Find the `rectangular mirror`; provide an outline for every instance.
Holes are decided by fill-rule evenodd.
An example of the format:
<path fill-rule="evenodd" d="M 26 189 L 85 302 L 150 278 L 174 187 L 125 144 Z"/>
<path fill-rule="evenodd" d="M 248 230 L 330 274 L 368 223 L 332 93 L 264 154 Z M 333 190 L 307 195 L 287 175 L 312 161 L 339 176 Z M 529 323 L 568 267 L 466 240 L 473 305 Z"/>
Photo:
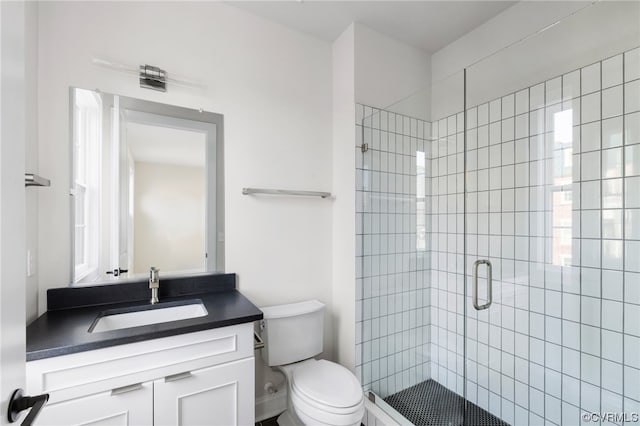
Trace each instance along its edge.
<path fill-rule="evenodd" d="M 224 270 L 223 115 L 76 88 L 71 88 L 72 165 L 70 188 L 71 200 L 72 286 L 139 277 L 148 273 L 152 265 L 168 275 Z"/>

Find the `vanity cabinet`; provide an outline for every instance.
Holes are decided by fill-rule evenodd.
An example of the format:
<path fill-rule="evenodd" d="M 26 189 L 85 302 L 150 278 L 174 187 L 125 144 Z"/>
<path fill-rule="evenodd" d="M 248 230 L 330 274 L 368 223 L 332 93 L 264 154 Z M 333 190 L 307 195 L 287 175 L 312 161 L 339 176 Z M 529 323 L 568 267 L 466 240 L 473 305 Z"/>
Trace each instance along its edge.
<path fill-rule="evenodd" d="M 158 426 L 183 425 L 218 425 L 223 426 L 239 424 L 244 425 L 254 424 L 254 419 L 248 417 L 247 413 L 252 412 L 254 408 L 246 406 L 249 402 L 253 403 L 253 391 L 253 380 L 254 360 L 251 358 L 195 371 L 191 373 L 173 378 L 162 379 L 154 381 L 154 425 Z"/>
<path fill-rule="evenodd" d="M 51 398 L 36 421 L 36 425 L 130 425 L 134 426 L 153 425 L 250 425 L 254 423 L 254 388 L 253 323 L 243 324 L 104 348 L 27 362 L 27 394 L 49 393 Z"/>

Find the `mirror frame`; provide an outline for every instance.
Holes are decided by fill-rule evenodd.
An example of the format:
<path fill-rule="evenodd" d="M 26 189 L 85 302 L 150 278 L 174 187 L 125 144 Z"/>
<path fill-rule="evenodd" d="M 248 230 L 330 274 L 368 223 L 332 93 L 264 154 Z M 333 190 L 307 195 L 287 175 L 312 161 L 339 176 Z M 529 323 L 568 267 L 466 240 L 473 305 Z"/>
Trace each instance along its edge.
<path fill-rule="evenodd" d="M 205 270 L 194 274 L 217 272 L 225 272 L 225 236 L 224 151 L 224 115 L 206 111 L 128 97 L 123 95 L 105 93 L 97 89 L 86 89 L 70 86 L 69 91 L 69 161 L 69 199 L 70 249 L 71 253 L 69 269 L 71 280 L 69 286 L 83 287 L 113 283 L 125 283 L 129 281 L 139 281 L 140 277 L 126 277 L 115 279 L 98 279 L 94 281 L 82 283 L 75 283 L 75 208 L 74 185 L 75 180 L 74 159 L 74 115 L 75 89 L 92 91 L 113 98 L 118 97 L 119 108 L 141 113 L 165 116 L 171 119 L 195 121 L 208 125 L 214 124 L 216 128 L 214 144 L 216 150 L 211 150 L 210 141 L 207 139 L 206 152 L 206 186 L 207 190 L 206 207 L 206 221 L 205 225 L 207 258 Z M 211 187 L 214 187 L 215 197 L 211 197 Z M 212 252 L 215 263 L 209 262 Z M 180 275 L 179 270 L 169 276 Z M 216 167 L 211 167 L 212 162 Z"/>

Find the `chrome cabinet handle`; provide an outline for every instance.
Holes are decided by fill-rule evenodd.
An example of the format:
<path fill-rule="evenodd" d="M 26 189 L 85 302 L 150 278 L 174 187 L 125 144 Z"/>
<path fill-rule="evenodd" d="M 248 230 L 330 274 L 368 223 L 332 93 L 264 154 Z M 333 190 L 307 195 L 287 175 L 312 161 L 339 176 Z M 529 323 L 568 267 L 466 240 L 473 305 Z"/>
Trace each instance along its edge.
<path fill-rule="evenodd" d="M 186 372 L 180 373 L 168 376 L 166 376 L 164 380 L 166 384 L 166 382 L 170 382 L 188 378 L 192 377 L 192 373 L 188 371 Z"/>
<path fill-rule="evenodd" d="M 112 396 L 123 394 L 129 392 L 135 391 L 143 388 L 143 387 L 142 383 L 136 383 L 138 384 L 134 384 L 125 386 L 118 388 L 112 389 L 111 393 L 111 397 Z"/>
<path fill-rule="evenodd" d="M 492 266 L 489 260 L 484 259 L 480 259 L 475 261 L 473 265 L 473 280 L 472 295 L 474 308 L 477 310 L 483 310 L 489 308 L 492 302 Z M 485 304 L 481 305 L 478 304 L 478 267 L 482 264 L 487 264 L 487 301 Z"/>

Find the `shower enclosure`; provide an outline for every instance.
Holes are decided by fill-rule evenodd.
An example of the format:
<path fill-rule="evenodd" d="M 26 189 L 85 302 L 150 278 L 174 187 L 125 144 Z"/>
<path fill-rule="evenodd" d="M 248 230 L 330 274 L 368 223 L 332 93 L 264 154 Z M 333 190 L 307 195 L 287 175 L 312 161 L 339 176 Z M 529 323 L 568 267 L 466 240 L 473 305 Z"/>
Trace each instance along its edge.
<path fill-rule="evenodd" d="M 357 104 L 356 166 L 357 372 L 370 397 L 401 423 L 432 425 L 529 425 L 626 424 L 640 415 L 640 47 L 639 3 L 601 2 L 581 6 L 561 20 L 483 58 L 469 58 L 465 70 L 438 78 L 419 97 L 430 99 L 431 117 L 411 116 L 412 99 L 381 109 Z"/>

